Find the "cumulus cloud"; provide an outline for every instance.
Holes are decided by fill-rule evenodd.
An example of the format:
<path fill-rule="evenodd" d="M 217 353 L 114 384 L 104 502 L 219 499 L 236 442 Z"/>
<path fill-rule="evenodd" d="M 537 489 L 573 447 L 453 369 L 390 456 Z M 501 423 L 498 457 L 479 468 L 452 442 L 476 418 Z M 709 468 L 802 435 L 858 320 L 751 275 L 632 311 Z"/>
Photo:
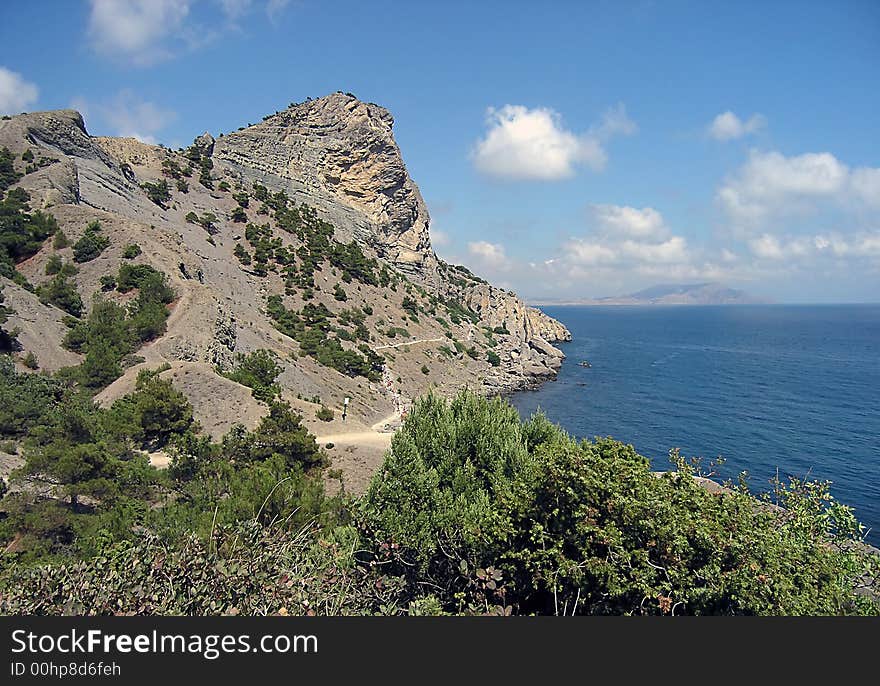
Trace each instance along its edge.
<path fill-rule="evenodd" d="M 468 244 L 468 251 L 470 256 L 475 259 L 479 266 L 494 271 L 503 271 L 509 268 L 511 263 L 503 246 L 499 244 L 494 244 L 487 241 L 477 241 Z"/>
<path fill-rule="evenodd" d="M 880 209 L 880 168 L 872 168 L 864 167 L 853 170 L 850 177 L 850 183 L 852 192 L 855 198 L 862 202 L 867 206 Z"/>
<path fill-rule="evenodd" d="M 520 105 L 506 105 L 500 109 L 490 108 L 487 114 L 488 133 L 475 145 L 472 155 L 476 168 L 486 175 L 498 178 L 521 180 L 529 179 L 551 181 L 571 177 L 579 166 L 584 165 L 596 171 L 602 170 L 608 160 L 602 143 L 614 135 L 627 135 L 635 132 L 636 126 L 628 117 L 622 104 L 608 111 L 599 126 L 583 134 L 578 134 L 566 129 L 559 114 L 550 108 L 530 108 Z"/>
<path fill-rule="evenodd" d="M 680 263 L 687 262 L 690 258 L 685 238 L 678 236 L 674 236 L 665 241 L 657 243 L 642 242 L 630 240 L 624 241 L 621 245 L 622 254 L 639 262 L 650 263 Z"/>
<path fill-rule="evenodd" d="M 125 59 L 140 65 L 150 64 L 170 57 L 172 53 L 168 38 L 179 34 L 190 11 L 192 0 L 91 0 L 91 11 L 89 21 L 89 34 L 93 48 L 101 54 Z"/>
<path fill-rule="evenodd" d="M 816 258 L 880 258 L 880 232 L 861 232 L 850 236 L 838 233 L 818 234 L 810 236 L 791 236 L 779 237 L 769 234 L 763 234 L 748 241 L 748 246 L 752 254 L 758 259 L 774 261 L 812 260 Z"/>
<path fill-rule="evenodd" d="M 758 225 L 770 218 L 812 211 L 821 203 L 832 203 L 839 208 L 854 209 L 861 206 L 880 207 L 880 168 L 860 168 L 852 170 L 830 153 L 809 153 L 788 157 L 778 152 L 764 152 L 752 150 L 747 162 L 718 189 L 717 199 L 730 218 L 741 225 Z"/>
<path fill-rule="evenodd" d="M 685 237 L 671 234 L 661 213 L 652 207 L 638 208 L 606 204 L 589 207 L 592 229 L 590 235 L 570 238 L 563 246 L 563 256 L 556 260 L 583 275 L 583 268 L 605 267 L 620 270 L 635 270 L 656 266 L 664 268 L 675 266 L 682 267 L 695 261 Z"/>
<path fill-rule="evenodd" d="M 615 135 L 632 135 L 638 132 L 638 126 L 628 115 L 624 103 L 618 103 L 617 105 L 607 110 L 604 114 L 601 123 L 591 131 L 601 140 L 606 140 Z"/>
<path fill-rule="evenodd" d="M 727 111 L 716 116 L 708 127 L 708 134 L 713 138 L 719 141 L 726 141 L 743 137 L 757 132 L 766 126 L 766 118 L 760 114 L 754 114 L 744 121 L 731 111 Z"/>
<path fill-rule="evenodd" d="M 578 238 L 572 238 L 565 246 L 565 257 L 563 261 L 585 266 L 592 266 L 602 264 L 610 264 L 618 261 L 618 255 L 615 250 L 597 241 Z M 549 260 L 547 264 L 558 262 L 561 260 Z"/>
<path fill-rule="evenodd" d="M 17 114 L 25 111 L 37 101 L 39 93 L 37 86 L 27 81 L 20 74 L 0 66 L 0 114 Z"/>
<path fill-rule="evenodd" d="M 592 205 L 589 209 L 595 223 L 601 231 L 611 234 L 623 234 L 637 238 L 664 238 L 669 232 L 659 211 L 649 207 L 639 209 L 627 206 L 621 206 L 602 204 Z"/>
<path fill-rule="evenodd" d="M 449 235 L 443 231 L 432 227 L 429 229 L 431 242 L 434 248 L 445 247 L 449 245 L 451 241 Z"/>
<path fill-rule="evenodd" d="M 240 24 L 256 5 L 256 0 L 91 0 L 88 34 L 92 47 L 101 55 L 140 66 L 148 66 L 170 58 L 183 51 L 192 50 L 210 43 L 220 37 L 225 31 L 238 29 Z M 264 4 L 266 14 L 274 24 L 289 4 L 289 0 L 267 0 Z M 197 24 L 193 19 L 193 9 L 197 3 L 208 9 L 200 14 L 204 21 Z"/>
<path fill-rule="evenodd" d="M 140 98 L 127 89 L 119 93 L 110 101 L 90 109 L 95 109 L 110 129 L 113 135 L 136 138 L 146 143 L 156 144 L 156 134 L 176 118 L 176 114 L 172 111 Z"/>

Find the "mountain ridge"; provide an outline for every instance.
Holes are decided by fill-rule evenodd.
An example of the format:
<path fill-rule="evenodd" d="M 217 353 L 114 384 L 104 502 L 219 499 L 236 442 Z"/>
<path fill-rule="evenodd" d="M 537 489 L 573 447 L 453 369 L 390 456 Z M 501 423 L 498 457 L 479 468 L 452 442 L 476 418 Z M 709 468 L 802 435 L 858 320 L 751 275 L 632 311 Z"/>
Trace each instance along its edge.
<path fill-rule="evenodd" d="M 447 394 L 466 386 L 494 394 L 532 386 L 554 377 L 564 356 L 552 343 L 571 338 L 565 326 L 463 268 L 440 261 L 430 244 L 430 218 L 416 183 L 410 178 L 392 133 L 393 118 L 385 109 L 339 92 L 289 107 L 252 126 L 221 136 L 201 135 L 188 148 L 175 151 L 133 139 L 90 136 L 80 113 L 70 110 L 22 114 L 0 121 L 0 148 L 8 149 L 29 209 L 51 214 L 70 244 L 56 248 L 51 238 L 9 268 L 17 273 L 2 277 L 11 326 L 20 330 L 17 366 L 24 371 L 27 354 L 33 352 L 39 370 L 55 372 L 83 356 L 58 345 L 71 323 L 45 293 L 60 277 L 49 273 L 53 261 L 68 265 L 63 280 L 81 300 L 83 321 L 102 300 L 130 308 L 133 294 L 112 287 L 123 268 L 154 269 L 163 274 L 174 293 L 163 332 L 136 349 L 136 360 L 99 392 L 98 400 L 108 404 L 131 389 L 140 370 L 168 366 L 165 376 L 186 379 L 185 392 L 207 432 L 219 436 L 231 416 L 241 415 L 247 425 L 266 413 L 265 405 L 232 392 L 218 398 L 213 369 L 230 370 L 240 355 L 268 349 L 280 366 L 281 395 L 316 428 L 315 405 L 303 399 L 319 397 L 322 405 L 338 408 L 350 397 L 349 423 L 369 425 L 433 387 Z M 99 235 L 106 245 L 83 262 L 76 261 L 73 246 Z"/>
<path fill-rule="evenodd" d="M 643 306 L 658 305 L 717 305 L 740 304 L 767 304 L 769 301 L 754 296 L 742 290 L 734 289 L 717 282 L 704 282 L 689 284 L 660 284 L 642 289 L 631 294 L 589 299 L 555 300 L 542 300 L 534 304 L 551 305 L 639 305 Z"/>

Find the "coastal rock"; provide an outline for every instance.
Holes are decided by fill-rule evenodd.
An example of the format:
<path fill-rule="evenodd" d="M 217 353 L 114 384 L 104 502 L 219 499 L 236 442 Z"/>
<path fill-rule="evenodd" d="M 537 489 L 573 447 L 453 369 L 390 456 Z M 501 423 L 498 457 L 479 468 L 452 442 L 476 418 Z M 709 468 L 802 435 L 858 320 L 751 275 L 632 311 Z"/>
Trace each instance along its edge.
<path fill-rule="evenodd" d="M 287 390 L 330 398 L 360 398 L 352 409 L 373 420 L 386 415 L 397 397 L 414 398 L 433 385 L 448 393 L 467 385 L 495 393 L 530 387 L 556 375 L 564 355 L 551 344 L 571 339 L 565 326 L 466 269 L 439 260 L 430 243 L 428 211 L 417 185 L 409 176 L 393 134 L 393 116 L 385 109 L 341 92 L 288 107 L 253 126 L 216 138 L 206 133 L 194 140 L 195 149 L 211 160 L 209 183 L 201 184 L 200 171 L 186 174 L 193 155 L 127 138 L 90 137 L 80 114 L 69 110 L 26 114 L 0 121 L 0 141 L 19 158 L 28 149 L 51 163 L 25 175 L 19 184 L 31 193 L 32 207 L 50 207 L 66 235 L 74 243 L 96 218 L 112 244 L 100 257 L 82 265 L 74 280 L 88 311 L 101 287 L 101 277 L 119 270 L 124 246 L 136 243 L 143 251 L 136 259 L 165 273 L 176 293 L 164 335 L 138 352 L 146 365 L 177 364 L 230 368 L 236 350 L 266 349 L 275 353 L 284 370 L 280 377 Z M 370 312 L 365 322 L 371 346 L 384 356 L 392 389 L 369 386 L 298 353 L 300 345 L 277 330 L 266 310 L 266 297 L 281 293 L 292 311 L 306 305 L 301 291 L 287 292 L 281 270 L 260 271 L 236 259 L 235 246 L 252 251 L 244 224 L 231 220 L 237 202 L 232 193 L 252 190 L 254 181 L 309 206 L 334 226 L 334 241 L 355 241 L 368 259 L 375 259 L 395 276 L 396 288 L 341 283 L 337 269 L 317 270 L 315 287 L 308 299 L 335 312 L 355 306 Z M 51 250 L 45 249 L 19 268 L 36 287 L 47 279 L 44 269 Z M 142 184 L 168 181 L 171 197 L 166 203 L 152 202 Z M 246 223 L 261 224 L 270 219 L 252 195 Z M 302 247 L 302 238 L 270 228 L 293 254 Z M 343 308 L 332 294 L 343 284 L 349 301 Z M 419 302 L 417 315 L 404 304 L 414 296 Z M 210 227 L 190 218 L 216 216 Z M 358 343 L 343 338 L 343 348 L 356 350 Z"/>
<path fill-rule="evenodd" d="M 333 204 L 357 210 L 362 216 L 353 227 L 356 237 L 373 244 L 380 256 L 407 273 L 430 272 L 436 265 L 428 234 L 428 212 L 419 190 L 406 171 L 401 154 L 392 134 L 393 118 L 387 110 L 375 104 L 362 102 L 349 94 L 338 93 L 295 105 L 266 118 L 263 122 L 223 137 L 213 147 L 213 158 L 231 165 L 249 179 L 257 178 L 272 186 L 285 185 L 308 202 L 329 211 L 330 221 L 342 227 L 350 223 L 344 212 L 333 211 Z"/>

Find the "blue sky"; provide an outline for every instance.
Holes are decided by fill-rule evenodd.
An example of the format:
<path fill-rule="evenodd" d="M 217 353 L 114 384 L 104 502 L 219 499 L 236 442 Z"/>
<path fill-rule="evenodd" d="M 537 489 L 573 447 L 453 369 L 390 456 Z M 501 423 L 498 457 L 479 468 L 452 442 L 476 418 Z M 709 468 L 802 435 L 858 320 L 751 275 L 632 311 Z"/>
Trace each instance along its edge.
<path fill-rule="evenodd" d="M 294 102 L 340 90 L 386 106 L 395 116 L 395 136 L 430 208 L 436 251 L 532 299 L 612 295 L 659 283 L 719 281 L 785 302 L 880 301 L 880 2 L 820 2 L 350 2 L 278 0 L 35 0 L 2 3 L 0 14 L 0 112 L 77 107 L 92 134 L 133 135 L 177 148 L 203 131 L 228 132 Z"/>

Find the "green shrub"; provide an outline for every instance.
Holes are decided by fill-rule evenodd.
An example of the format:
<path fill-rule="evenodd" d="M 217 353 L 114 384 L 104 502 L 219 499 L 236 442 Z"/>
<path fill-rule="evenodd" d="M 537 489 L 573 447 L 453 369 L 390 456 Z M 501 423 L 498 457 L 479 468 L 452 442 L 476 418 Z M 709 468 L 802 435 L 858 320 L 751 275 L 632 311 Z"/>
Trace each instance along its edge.
<path fill-rule="evenodd" d="M 491 350 L 487 352 L 487 360 L 491 366 L 496 367 L 500 366 L 501 359 L 498 354 Z"/>
<path fill-rule="evenodd" d="M 133 259 L 137 257 L 142 254 L 142 250 L 139 245 L 135 244 L 128 244 L 124 249 L 121 256 L 125 259 Z"/>
<path fill-rule="evenodd" d="M 0 150 L 0 193 L 4 192 L 21 178 L 21 174 L 15 171 L 13 162 L 15 158 L 7 147 L 2 147 Z"/>
<path fill-rule="evenodd" d="M 45 274 L 50 275 L 54 275 L 60 272 L 63 266 L 63 261 L 60 255 L 53 253 L 47 260 L 45 268 Z"/>
<path fill-rule="evenodd" d="M 316 413 L 316 417 L 320 420 L 326 422 L 332 421 L 336 415 L 333 410 L 322 405 Z"/>
<path fill-rule="evenodd" d="M 167 202 L 171 201 L 170 189 L 167 180 L 163 179 L 156 182 L 146 182 L 141 184 L 141 188 L 145 191 L 149 199 L 154 203 L 164 209 Z"/>
<path fill-rule="evenodd" d="M 39 287 L 37 293 L 41 301 L 45 304 L 51 304 L 66 312 L 74 317 L 79 317 L 83 310 L 83 302 L 76 288 L 68 279 L 67 275 L 63 273 L 58 273 L 49 281 Z"/>
<path fill-rule="evenodd" d="M 675 470 L 659 476 L 633 448 L 611 439 L 577 442 L 540 415 L 524 423 L 509 404 L 462 393 L 450 402 L 431 395 L 419 401 L 392 442 L 392 448 L 363 501 L 360 517 L 387 574 L 402 574 L 416 598 L 428 587 L 446 611 L 483 611 L 495 607 L 519 613 L 566 614 L 816 614 L 877 613 L 878 607 L 858 592 L 865 576 L 877 570 L 877 560 L 852 544 L 861 534 L 850 510 L 829 497 L 826 484 L 793 483 L 776 491 L 784 510 L 762 504 L 740 488 L 714 495 L 696 482 L 693 465 L 673 454 Z"/>
<path fill-rule="evenodd" d="M 283 369 L 277 362 L 277 356 L 273 352 L 263 349 L 258 349 L 246 355 L 240 353 L 236 355 L 234 367 L 232 371 L 222 374 L 227 378 L 251 388 L 253 397 L 264 402 L 270 402 L 280 394 L 280 387 L 274 382 Z"/>
<path fill-rule="evenodd" d="M 96 259 L 110 244 L 110 240 L 105 236 L 99 234 L 100 227 L 95 228 L 95 225 L 89 225 L 85 233 L 73 246 L 74 261 L 78 263 L 83 263 Z"/>
<path fill-rule="evenodd" d="M 57 230 L 54 237 L 53 244 L 53 248 L 57 250 L 63 249 L 69 246 L 70 244 L 69 240 L 63 231 Z"/>

